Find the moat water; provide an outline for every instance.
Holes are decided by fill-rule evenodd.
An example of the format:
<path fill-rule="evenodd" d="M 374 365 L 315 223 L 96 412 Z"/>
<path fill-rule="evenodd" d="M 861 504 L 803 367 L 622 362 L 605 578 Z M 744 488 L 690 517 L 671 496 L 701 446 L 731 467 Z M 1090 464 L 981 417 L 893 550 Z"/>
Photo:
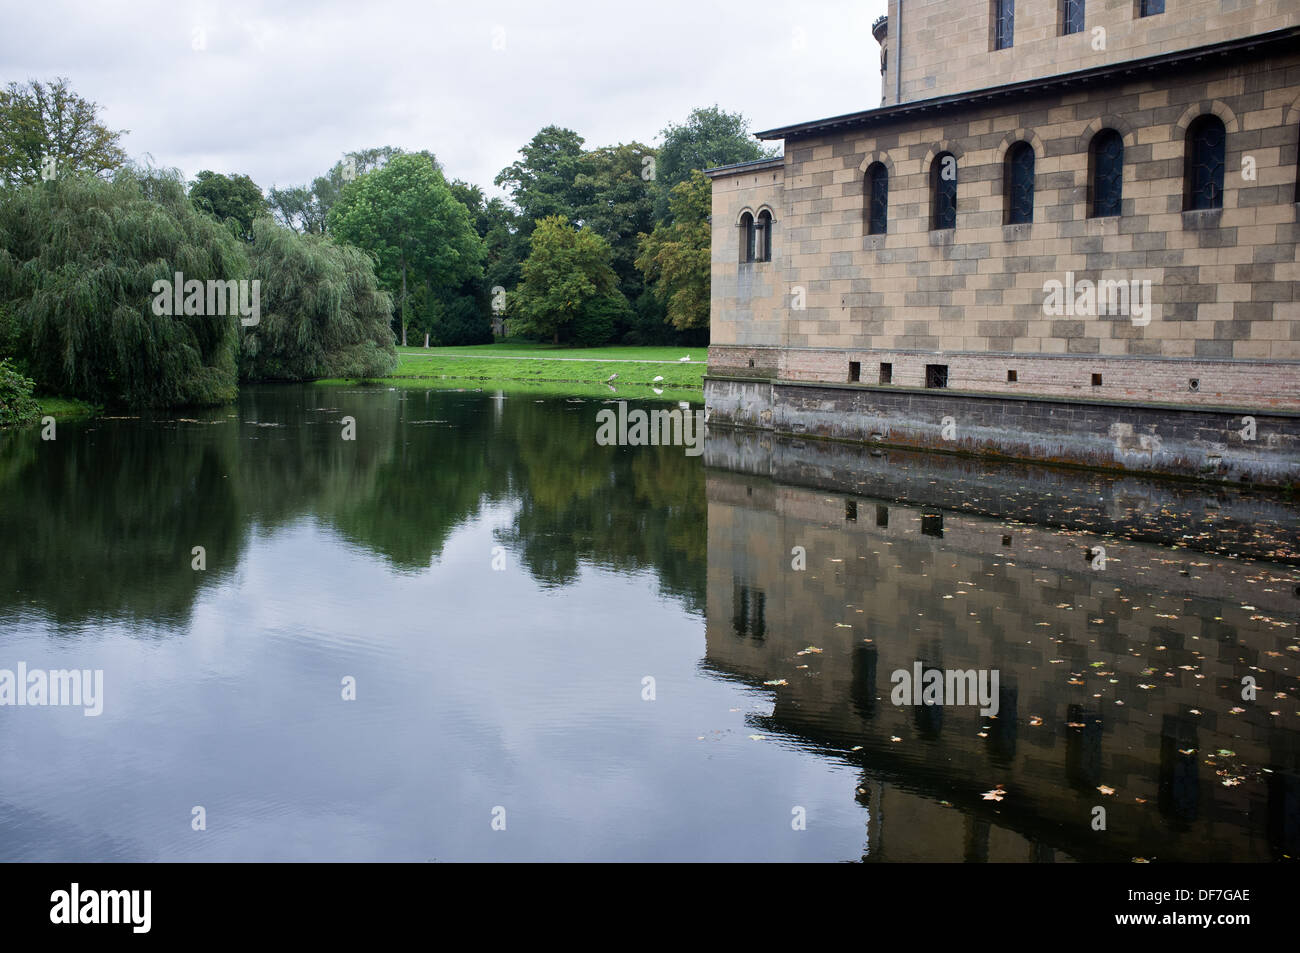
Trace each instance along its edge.
<path fill-rule="evenodd" d="M 1271 861 L 1300 852 L 1300 505 L 1281 496 L 709 432 L 702 457 L 675 447 L 598 445 L 600 401 L 463 391 L 255 387 L 230 408 L 61 423 L 52 442 L 35 430 L 0 432 L 0 858 L 7 860 L 750 860 Z M 997 717 L 971 704 L 895 705 L 895 672 L 913 672 L 997 673 Z M 102 672 L 101 708 L 14 703 L 2 680 L 24 670 Z M 355 418 L 355 440 L 342 440 L 343 417 Z"/>

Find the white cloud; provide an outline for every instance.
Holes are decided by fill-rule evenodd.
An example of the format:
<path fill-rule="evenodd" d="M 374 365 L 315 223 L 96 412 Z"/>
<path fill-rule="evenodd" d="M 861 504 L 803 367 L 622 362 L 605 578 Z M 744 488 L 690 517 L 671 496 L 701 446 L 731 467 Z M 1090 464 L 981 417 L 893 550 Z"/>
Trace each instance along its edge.
<path fill-rule="evenodd" d="M 11 7 L 0 43 L 0 82 L 67 75 L 79 93 L 100 103 L 109 126 L 131 130 L 124 143 L 129 153 L 193 175 L 201 169 L 249 174 L 264 188 L 308 182 L 349 150 L 386 144 L 434 151 L 449 174 L 491 188 L 491 180 L 535 133 L 548 123 L 572 127 L 594 146 L 636 139 L 650 143 L 668 122 L 683 121 L 693 107 L 713 104 L 745 114 L 755 130 L 872 107 L 880 102 L 879 52 L 869 25 L 885 9 L 885 0 L 834 0 L 822 3 L 713 4 L 678 0 L 632 5 L 589 0 L 560 3 L 191 3 L 151 0 L 119 5 L 55 2 Z"/>

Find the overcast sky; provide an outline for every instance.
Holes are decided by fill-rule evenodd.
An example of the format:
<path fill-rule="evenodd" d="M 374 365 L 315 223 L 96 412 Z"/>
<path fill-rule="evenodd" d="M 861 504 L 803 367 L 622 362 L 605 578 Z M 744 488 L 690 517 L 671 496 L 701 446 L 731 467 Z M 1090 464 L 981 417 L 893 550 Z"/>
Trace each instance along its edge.
<path fill-rule="evenodd" d="M 172 0 L 6 3 L 0 35 L 0 83 L 67 76 L 79 94 L 100 104 L 109 127 L 130 130 L 123 143 L 132 157 L 179 169 L 190 179 L 201 169 L 249 174 L 262 187 L 303 184 L 327 170 L 345 151 L 383 145 L 434 151 L 448 174 L 491 188 L 491 180 L 541 127 L 555 123 L 575 129 L 591 147 L 635 140 L 653 144 L 666 123 L 683 121 L 693 107 L 715 104 L 744 114 L 756 130 L 873 107 L 880 101 L 879 50 L 869 26 L 885 10 L 886 0 L 722 3 L 705 0 L 510 2 L 185 3 Z"/>

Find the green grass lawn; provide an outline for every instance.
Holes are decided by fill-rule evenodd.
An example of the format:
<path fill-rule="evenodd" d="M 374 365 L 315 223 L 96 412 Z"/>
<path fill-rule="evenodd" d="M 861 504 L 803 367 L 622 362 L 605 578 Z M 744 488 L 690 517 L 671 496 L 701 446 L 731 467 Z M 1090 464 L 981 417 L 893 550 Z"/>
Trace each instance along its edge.
<path fill-rule="evenodd" d="M 35 399 L 42 415 L 52 416 L 57 419 L 74 418 L 93 415 L 100 409 L 79 399 L 54 396 L 37 396 Z"/>
<path fill-rule="evenodd" d="M 707 357 L 707 348 L 630 347 L 570 348 L 541 344 L 509 342 L 489 345 L 447 348 L 399 347 L 399 366 L 380 382 L 398 386 L 468 386 L 508 390 L 527 384 L 533 392 L 560 395 L 700 400 Z M 654 394 L 656 387 L 665 393 Z"/>
<path fill-rule="evenodd" d="M 689 356 L 692 362 L 705 363 L 707 359 L 707 348 L 640 347 L 620 346 L 593 348 L 575 348 L 542 343 L 507 341 L 493 344 L 459 347 L 426 348 L 413 346 L 398 348 L 399 355 L 456 356 L 499 358 L 513 357 L 566 359 L 577 361 L 606 360 L 657 361 L 677 363 L 680 358 Z"/>

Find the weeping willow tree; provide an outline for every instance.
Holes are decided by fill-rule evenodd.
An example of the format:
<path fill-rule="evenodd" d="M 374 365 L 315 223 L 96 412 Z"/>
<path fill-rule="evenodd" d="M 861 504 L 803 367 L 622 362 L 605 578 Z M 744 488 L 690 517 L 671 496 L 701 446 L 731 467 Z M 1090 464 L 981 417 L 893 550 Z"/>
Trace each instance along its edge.
<path fill-rule="evenodd" d="M 14 327 L 13 347 L 24 368 L 43 390 L 100 403 L 147 407 L 222 403 L 235 397 L 237 383 L 238 315 L 188 316 L 155 315 L 153 283 L 182 273 L 186 282 L 243 279 L 249 266 L 240 243 L 224 228 L 192 206 L 176 174 L 133 170 L 119 173 L 110 182 L 92 177 L 60 179 L 0 193 L 0 311 L 8 311 Z"/>
<path fill-rule="evenodd" d="M 241 375 L 244 380 L 310 380 L 328 377 L 361 378 L 384 376 L 396 367 L 397 355 L 390 324 L 392 316 L 392 297 L 379 289 L 371 258 L 353 246 L 338 244 L 322 236 L 301 235 L 261 218 L 254 223 L 254 240 L 250 250 L 253 278 L 261 283 L 261 322 L 242 331 Z"/>

